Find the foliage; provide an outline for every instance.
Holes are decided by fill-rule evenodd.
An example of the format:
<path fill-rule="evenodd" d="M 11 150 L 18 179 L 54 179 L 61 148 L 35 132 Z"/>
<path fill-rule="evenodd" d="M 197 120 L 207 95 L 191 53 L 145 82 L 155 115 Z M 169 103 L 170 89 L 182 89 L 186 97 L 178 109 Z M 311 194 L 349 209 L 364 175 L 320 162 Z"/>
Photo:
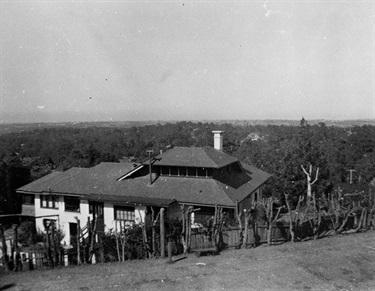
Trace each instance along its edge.
<path fill-rule="evenodd" d="M 20 224 L 20 225 L 18 229 L 18 237 L 19 243 L 23 245 L 24 246 L 30 246 L 43 241 L 43 235 L 37 233 L 36 231 L 35 222 L 33 221 L 25 221 Z"/>
<path fill-rule="evenodd" d="M 153 149 L 155 154 L 175 146 L 213 146 L 212 130 L 224 130 L 224 151 L 237 157 L 242 160 L 274 175 L 268 186 L 267 195 L 277 196 L 283 202 L 285 192 L 289 193 L 291 201 L 295 206 L 298 196 L 306 191 L 305 177 L 300 165 L 307 167 L 311 164 L 315 168 L 319 167 L 319 178 L 313 189 L 318 197 L 325 193 L 329 193 L 337 183 L 347 182 L 350 169 L 354 170 L 354 182 L 359 183 L 368 183 L 375 175 L 375 133 L 374 126 L 366 125 L 362 126 L 342 127 L 327 126 L 323 123 L 310 125 L 303 117 L 299 126 L 271 125 L 251 125 L 244 123 L 243 125 L 183 122 L 127 127 L 53 127 L 0 135 L 0 210 L 9 212 L 20 211 L 20 198 L 14 193 L 15 189 L 54 170 L 65 170 L 72 167 L 91 167 L 101 162 L 118 161 L 122 159 L 133 161 L 142 161 L 147 159 L 146 149 Z"/>

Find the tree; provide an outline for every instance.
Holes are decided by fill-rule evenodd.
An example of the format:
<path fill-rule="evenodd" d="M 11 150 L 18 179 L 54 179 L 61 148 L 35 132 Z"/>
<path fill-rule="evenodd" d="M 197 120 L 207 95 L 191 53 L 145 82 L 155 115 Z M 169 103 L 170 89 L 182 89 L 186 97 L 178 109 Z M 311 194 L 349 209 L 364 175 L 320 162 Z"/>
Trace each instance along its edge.
<path fill-rule="evenodd" d="M 20 187 L 26 184 L 30 181 L 30 171 L 27 167 L 23 166 L 22 162 L 19 156 L 14 154 L 15 155 L 6 156 L 0 163 L 0 203 L 0 212 L 5 213 L 11 214 L 20 213 L 21 211 L 22 198 L 21 195 L 17 194 L 15 190 Z"/>
<path fill-rule="evenodd" d="M 318 180 L 319 168 L 317 168 L 316 173 L 315 179 L 312 182 L 312 166 L 310 163 L 309 170 L 308 172 L 301 164 L 301 167 L 306 176 L 307 182 L 307 201 L 309 202 L 312 196 L 312 185 Z"/>

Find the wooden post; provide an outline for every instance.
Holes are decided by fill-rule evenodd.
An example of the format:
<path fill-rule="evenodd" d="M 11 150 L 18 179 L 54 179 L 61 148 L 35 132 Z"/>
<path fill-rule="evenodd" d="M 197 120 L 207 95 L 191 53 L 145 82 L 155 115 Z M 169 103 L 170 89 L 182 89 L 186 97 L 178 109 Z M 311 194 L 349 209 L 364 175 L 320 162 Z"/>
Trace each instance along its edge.
<path fill-rule="evenodd" d="M 185 205 L 184 204 L 180 205 L 180 206 L 182 217 L 182 227 L 181 240 L 183 247 L 183 253 L 187 253 L 186 233 L 186 229 L 185 214 Z"/>
<path fill-rule="evenodd" d="M 168 262 L 171 263 L 172 263 L 172 243 L 170 238 L 169 237 L 168 246 Z"/>
<path fill-rule="evenodd" d="M 191 215 L 193 211 L 193 206 L 189 206 L 188 208 L 187 215 L 186 223 L 187 237 L 187 250 L 189 251 L 191 247 Z"/>
<path fill-rule="evenodd" d="M 99 249 L 100 259 L 100 263 L 104 263 L 105 262 L 104 249 L 103 240 L 103 236 L 101 232 L 98 236 Z"/>
<path fill-rule="evenodd" d="M 95 238 L 97 225 L 97 220 L 94 220 L 91 225 L 91 233 L 90 246 L 90 250 L 89 248 L 90 254 L 89 261 L 93 264 L 97 263 L 96 262 L 96 259 L 94 249 Z"/>
<path fill-rule="evenodd" d="M 121 258 L 119 244 L 119 236 L 120 236 L 118 232 L 118 228 L 117 226 L 119 222 L 120 224 L 120 229 L 121 227 L 121 221 L 115 221 L 115 233 L 116 247 L 118 259 L 119 263 L 121 260 Z"/>
<path fill-rule="evenodd" d="M 47 223 L 46 220 L 43 220 L 44 227 L 46 232 L 46 239 L 47 255 L 48 263 L 50 267 L 53 267 L 53 262 L 51 252 L 51 245 L 50 241 L 49 230 L 50 224 Z"/>
<path fill-rule="evenodd" d="M 8 271 L 11 271 L 10 267 L 8 254 L 7 251 L 7 247 L 6 242 L 4 229 L 1 223 L 0 225 L 0 239 L 2 243 L 2 247 L 3 259 L 4 262 Z"/>
<path fill-rule="evenodd" d="M 244 231 L 243 246 L 241 247 L 246 248 L 247 248 L 247 244 L 248 230 L 248 224 L 250 216 L 250 211 L 249 211 L 246 209 L 244 209 L 245 222 L 244 225 L 245 225 L 244 227 Z"/>
<path fill-rule="evenodd" d="M 77 222 L 77 265 L 81 265 L 81 258 L 80 241 L 80 237 L 81 233 L 80 226 L 80 220 L 77 218 L 79 217 L 75 217 L 75 218 Z"/>
<path fill-rule="evenodd" d="M 152 218 L 151 218 L 153 222 L 152 227 L 152 253 L 155 258 L 156 248 L 156 243 L 155 241 L 156 237 L 155 222 L 156 224 L 155 216 L 155 212 L 153 207 L 151 205 L 151 214 Z"/>
<path fill-rule="evenodd" d="M 163 208 L 161 208 L 160 211 L 160 250 L 161 258 L 165 258 L 165 228 L 164 213 L 165 209 Z"/>
<path fill-rule="evenodd" d="M 18 271 L 18 269 L 20 266 L 20 257 L 18 245 L 18 226 L 17 224 L 13 224 L 12 227 L 14 231 L 13 235 L 14 243 L 15 258 L 14 259 L 14 271 Z"/>
<path fill-rule="evenodd" d="M 271 196 L 268 201 L 268 207 L 267 211 L 268 219 L 267 239 L 268 246 L 272 244 L 272 232 L 273 224 L 272 226 L 273 210 L 273 200 Z"/>
<path fill-rule="evenodd" d="M 120 235 L 121 233 L 120 238 L 121 244 L 122 258 L 123 263 L 125 260 L 125 253 L 126 239 L 126 235 L 125 222 L 121 221 L 120 222 L 120 228 L 121 230 Z M 124 224 L 122 227 L 122 223 Z"/>
<path fill-rule="evenodd" d="M 55 227 L 52 223 L 51 228 L 51 233 L 52 245 L 53 257 L 55 267 L 57 264 L 58 266 L 58 259 L 56 247 L 55 232 Z"/>

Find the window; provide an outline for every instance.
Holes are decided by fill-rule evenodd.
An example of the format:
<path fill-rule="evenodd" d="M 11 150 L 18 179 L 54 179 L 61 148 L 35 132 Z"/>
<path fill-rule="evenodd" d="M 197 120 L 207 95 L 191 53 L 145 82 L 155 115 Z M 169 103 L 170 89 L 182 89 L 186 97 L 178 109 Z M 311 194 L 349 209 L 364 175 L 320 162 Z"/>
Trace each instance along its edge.
<path fill-rule="evenodd" d="M 167 175 L 168 177 L 169 173 L 169 167 L 163 166 L 161 168 L 161 175 Z"/>
<path fill-rule="evenodd" d="M 65 207 L 65 211 L 78 212 L 80 211 L 80 199 L 76 197 L 72 197 L 66 196 L 64 197 Z"/>
<path fill-rule="evenodd" d="M 42 195 L 40 196 L 41 206 L 43 208 L 58 208 L 57 205 L 57 197 L 52 195 Z"/>
<path fill-rule="evenodd" d="M 114 219 L 116 220 L 135 221 L 135 209 L 134 207 L 124 206 L 114 206 Z"/>
<path fill-rule="evenodd" d="M 178 176 L 178 167 L 170 167 L 170 175 L 173 176 Z"/>
<path fill-rule="evenodd" d="M 184 167 L 179 167 L 179 176 L 186 176 L 186 168 Z"/>
<path fill-rule="evenodd" d="M 197 170 L 199 178 L 200 177 L 206 177 L 206 169 L 204 168 L 198 168 Z"/>
<path fill-rule="evenodd" d="M 43 219 L 43 225 L 45 229 L 49 229 L 54 228 L 52 229 L 56 230 L 56 225 L 57 227 L 56 220 L 54 219 Z"/>
<path fill-rule="evenodd" d="M 188 176 L 191 177 L 195 177 L 197 176 L 197 172 L 195 167 L 188 167 Z"/>
<path fill-rule="evenodd" d="M 32 205 L 36 204 L 34 202 L 34 195 L 27 194 L 23 194 L 23 204 L 26 205 Z"/>

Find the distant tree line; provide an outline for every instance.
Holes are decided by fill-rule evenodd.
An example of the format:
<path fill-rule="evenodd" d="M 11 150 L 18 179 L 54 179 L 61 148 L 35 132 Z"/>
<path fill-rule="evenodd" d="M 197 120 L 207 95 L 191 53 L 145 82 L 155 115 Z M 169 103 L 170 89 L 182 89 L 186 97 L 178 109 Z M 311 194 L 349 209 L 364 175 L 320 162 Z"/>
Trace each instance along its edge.
<path fill-rule="evenodd" d="M 224 130 L 224 151 L 275 176 L 268 185 L 268 193 L 283 200 L 286 191 L 292 202 L 297 203 L 297 197 L 306 190 L 306 177 L 300 165 L 319 167 L 319 178 L 314 187 L 315 193 L 329 193 L 336 185 L 348 181 L 350 170 L 354 170 L 352 178 L 355 183 L 365 184 L 372 180 L 375 175 L 375 127 L 370 125 L 347 127 L 328 126 L 323 123 L 310 126 L 306 120 L 302 119 L 299 126 L 271 125 L 243 125 L 184 122 L 149 125 L 138 127 L 67 127 L 45 128 L 9 133 L 0 135 L 0 213 L 16 213 L 20 211 L 20 199 L 15 193 L 15 189 L 55 170 L 63 171 L 72 167 L 91 167 L 101 162 L 128 161 L 142 161 L 147 158 L 146 149 L 153 149 L 155 155 L 172 147 L 181 146 L 213 146 L 212 130 Z"/>

